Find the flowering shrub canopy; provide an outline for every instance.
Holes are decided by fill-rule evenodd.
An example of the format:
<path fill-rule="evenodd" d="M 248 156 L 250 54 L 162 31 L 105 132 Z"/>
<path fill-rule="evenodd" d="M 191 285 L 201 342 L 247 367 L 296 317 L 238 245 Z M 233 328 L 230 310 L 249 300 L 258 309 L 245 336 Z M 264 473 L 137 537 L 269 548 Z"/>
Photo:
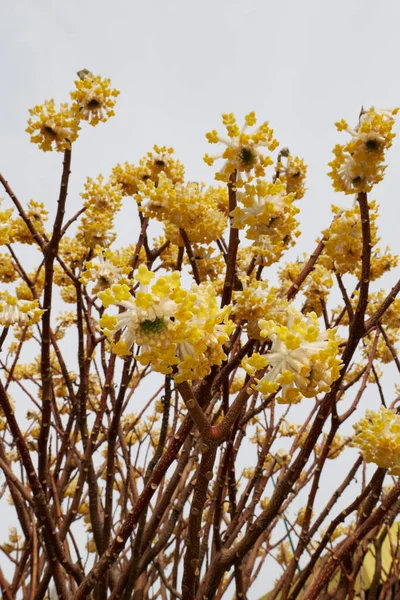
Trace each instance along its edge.
<path fill-rule="evenodd" d="M 203 157 L 216 182 L 187 181 L 184 166 L 169 146 L 156 145 L 136 163 L 110 164 L 110 174 L 88 177 L 81 192 L 79 210 L 73 214 L 67 201 L 73 147 L 89 127 L 107 122 L 114 114 L 119 93 L 108 79 L 80 70 L 68 104 L 51 100 L 31 108 L 27 131 L 40 150 L 62 152 L 64 157 L 58 206 L 46 207 L 36 200 L 20 201 L 2 174 L 0 180 L 7 197 L 0 202 L 0 432 L 0 468 L 5 478 L 0 500 L 7 489 L 18 522 L 1 548 L 8 566 L 0 569 L 0 586 L 5 597 L 43 598 L 53 583 L 59 598 L 168 598 L 243 598 L 268 561 L 277 560 L 282 570 L 269 597 L 316 599 L 335 586 L 337 597 L 346 597 L 362 563 L 362 543 L 395 519 L 400 495 L 400 445 L 399 388 L 392 394 L 385 381 L 388 368 L 400 370 L 397 348 L 400 335 L 399 281 L 387 293 L 379 280 L 397 266 L 398 258 L 379 241 L 379 204 L 367 196 L 383 178 L 398 110 L 363 109 L 354 129 L 341 119 L 336 129 L 351 136 L 345 145 L 336 145 L 329 175 L 341 201 L 332 207 L 332 219 L 308 254 L 285 260 L 300 235 L 301 201 L 307 191 L 305 162 L 279 143 L 268 121 L 258 125 L 254 111 L 246 115 L 240 128 L 233 113 L 223 113 L 224 137 L 215 128 L 205 136 L 220 152 Z M 321 512 L 316 501 L 321 475 L 335 461 L 355 461 Z M 373 473 L 368 466 L 349 509 L 339 510 L 338 500 L 364 462 L 375 464 Z M 131 245 L 122 246 L 115 217 L 128 208 L 136 213 Z M 365 412 L 361 400 L 369 385 L 376 407 Z M 36 267 L 25 268 L 27 251 Z M 347 576 L 334 579 L 339 565 Z M 391 487 L 382 486 L 388 475 Z"/>

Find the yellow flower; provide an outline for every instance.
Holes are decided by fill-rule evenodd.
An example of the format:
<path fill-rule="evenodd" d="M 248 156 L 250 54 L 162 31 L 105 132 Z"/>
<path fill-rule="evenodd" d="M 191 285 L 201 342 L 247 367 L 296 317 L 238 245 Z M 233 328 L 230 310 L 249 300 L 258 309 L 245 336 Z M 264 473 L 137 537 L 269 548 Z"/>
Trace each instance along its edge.
<path fill-rule="evenodd" d="M 140 181 L 142 181 L 143 172 L 141 168 L 127 162 L 116 165 L 112 170 L 110 178 L 110 182 L 114 185 L 118 185 L 121 187 L 122 195 L 127 196 L 134 196 L 138 191 L 138 185 Z"/>
<path fill-rule="evenodd" d="M 347 144 L 334 146 L 335 159 L 328 165 L 332 168 L 329 174 L 333 181 L 333 186 L 336 191 L 340 191 L 350 194 L 361 192 L 369 192 L 375 184 L 382 180 L 386 166 L 384 162 L 386 150 L 390 148 L 395 135 L 392 131 L 395 116 L 399 109 L 387 110 L 379 110 L 372 107 L 367 111 L 363 111 L 360 116 L 358 125 L 352 130 L 343 119 L 336 124 L 338 131 L 345 131 L 351 135 L 351 139 Z"/>
<path fill-rule="evenodd" d="M 296 523 L 301 527 L 303 526 L 306 514 L 306 509 L 307 508 L 303 507 L 299 509 L 297 516 Z M 311 515 L 312 516 L 313 514 L 313 510 Z"/>
<path fill-rule="evenodd" d="M 217 294 L 221 293 L 223 285 L 223 275 L 225 271 L 225 263 L 222 255 L 218 254 L 214 255 L 215 250 L 209 246 L 202 246 L 199 244 L 193 244 L 193 252 L 198 268 L 201 281 L 206 281 L 207 279 L 211 281 Z M 185 261 L 187 261 L 187 255 L 185 254 Z"/>
<path fill-rule="evenodd" d="M 71 110 L 75 112 L 78 118 L 88 121 L 93 127 L 100 122 L 106 122 L 109 118 L 115 114 L 113 109 L 116 103 L 116 98 L 119 94 L 118 90 L 112 88 L 110 79 L 104 79 L 99 76 L 94 76 L 90 73 L 86 77 L 75 81 L 75 89 L 70 95 L 73 101 Z"/>
<path fill-rule="evenodd" d="M 265 356 L 269 368 L 264 376 L 257 384 L 257 389 L 264 395 L 277 391 L 281 386 L 281 395 L 278 400 L 281 403 L 288 403 L 297 402 L 303 397 L 314 397 L 319 393 L 329 391 L 332 383 L 339 377 L 341 364 L 338 354 L 339 341 L 334 330 L 321 332 L 319 323 L 315 313 L 310 313 L 305 317 L 293 307 L 289 307 L 287 314 L 287 325 L 279 325 L 273 321 L 259 320 L 260 334 L 273 342 L 271 348 Z"/>
<path fill-rule="evenodd" d="M 245 276 L 241 278 L 242 282 L 242 290 L 233 293 L 233 302 L 232 317 L 236 323 L 240 323 L 243 319 L 247 321 L 247 331 L 249 336 L 260 340 L 260 330 L 258 326 L 258 320 L 262 317 L 284 323 L 287 317 L 288 302 L 284 299 L 279 297 L 277 289 L 269 286 L 267 281 L 249 280 Z"/>
<path fill-rule="evenodd" d="M 82 242 L 82 241 L 75 238 L 71 238 L 67 236 L 63 236 L 60 242 L 60 254 L 64 262 L 72 269 L 79 269 L 82 265 L 84 259 L 87 255 L 88 250 Z"/>
<path fill-rule="evenodd" d="M 140 161 L 140 165 L 139 165 L 142 181 L 152 180 L 157 186 L 161 173 L 166 177 L 174 184 L 178 183 L 183 184 L 184 180 L 184 165 L 173 157 L 174 149 L 163 146 L 162 147 L 154 145 L 153 150 L 147 153 Z"/>
<path fill-rule="evenodd" d="M 78 234 L 78 241 L 84 244 L 89 248 L 94 249 L 98 246 L 106 248 L 112 244 L 115 239 L 116 235 L 113 231 L 113 217 L 112 213 L 105 212 L 103 215 L 88 215 L 83 218 L 79 227 Z"/>
<path fill-rule="evenodd" d="M 2 206 L 4 199 L 0 197 L 0 245 L 4 245 L 9 244 L 11 231 L 10 229 L 11 221 L 11 216 L 13 212 L 13 209 L 3 209 Z"/>
<path fill-rule="evenodd" d="M 284 418 L 282 418 L 280 423 L 278 432 L 281 437 L 294 437 L 298 432 L 300 428 L 300 425 L 295 424 L 289 421 Z"/>
<path fill-rule="evenodd" d="M 379 338 L 378 343 L 374 357 L 376 361 L 379 360 L 384 364 L 388 364 L 394 360 L 392 352 L 389 349 L 382 334 Z M 375 333 L 371 333 L 364 337 L 363 342 L 362 353 L 365 359 L 368 360 L 374 344 Z M 385 328 L 385 332 L 390 344 L 395 348 L 400 340 L 400 331 L 397 329 Z M 374 381 L 374 376 L 372 372 L 371 375 Z"/>
<path fill-rule="evenodd" d="M 162 373 L 170 373 L 175 365 L 177 370 L 175 376 L 177 382 L 199 378 L 207 375 L 213 365 L 220 364 L 226 358 L 222 346 L 228 340 L 233 324 L 227 320 L 229 308 L 220 309 L 212 286 L 204 284 L 192 286 L 190 293 L 182 289 L 178 271 L 160 278 L 151 283 L 155 275 L 141 264 L 135 277 L 140 284 L 135 297 L 131 295 L 128 286 L 116 284 L 98 295 L 106 309 L 114 304 L 126 310 L 115 315 L 104 313 L 100 325 L 107 336 L 111 339 L 117 332 L 122 332 L 120 339 L 112 344 L 113 351 L 122 356 L 130 355 L 133 344 L 141 345 L 141 353 L 137 358 L 141 364 L 151 363 L 154 369 Z"/>
<path fill-rule="evenodd" d="M 262 264 L 269 265 L 279 260 L 285 250 L 294 244 L 294 238 L 299 235 L 298 222 L 294 217 L 299 211 L 293 203 L 295 199 L 295 193 L 287 194 L 285 185 L 279 179 L 274 183 L 269 183 L 259 178 L 254 184 L 247 184 L 243 192 L 238 194 L 238 205 L 231 214 L 233 227 L 240 229 L 246 229 L 246 237 L 253 241 L 253 251 L 261 257 Z"/>
<path fill-rule="evenodd" d="M 28 300 L 30 301 L 40 297 L 43 291 L 44 287 L 45 270 L 42 267 L 39 272 L 28 273 L 28 276 L 31 282 L 33 282 L 33 289 L 35 294 L 25 281 L 20 281 L 19 285 L 16 286 L 16 295 L 19 300 Z"/>
<path fill-rule="evenodd" d="M 85 191 L 80 194 L 84 202 L 84 206 L 92 211 L 97 211 L 101 213 L 108 211 L 115 213 L 121 208 L 122 198 L 121 185 L 104 182 L 104 177 L 100 174 L 96 180 L 89 177 L 85 185 Z"/>
<path fill-rule="evenodd" d="M 384 253 L 382 254 L 379 248 L 375 249 L 371 254 L 370 280 L 374 281 L 382 276 L 382 275 L 398 265 L 398 256 L 391 253 L 389 247 L 387 246 Z"/>
<path fill-rule="evenodd" d="M 71 144 L 78 138 L 79 125 L 73 111 L 66 103 L 60 105 L 60 109 L 56 109 L 54 100 L 50 100 L 42 105 L 37 105 L 33 108 L 29 110 L 31 117 L 28 122 L 28 126 L 26 130 L 30 135 L 32 143 L 37 143 L 42 151 L 51 151 L 54 149 L 61 152 L 71 148 Z"/>
<path fill-rule="evenodd" d="M 112 231 L 114 216 L 120 210 L 122 201 L 122 192 L 120 184 L 105 183 L 103 175 L 99 175 L 96 180 L 89 177 L 85 185 L 85 190 L 81 194 L 86 210 L 79 226 L 78 235 L 78 239 L 88 246 L 93 249 L 97 246 L 105 248 L 109 246 L 115 239 L 115 235 Z"/>
<path fill-rule="evenodd" d="M 400 298 L 395 298 L 394 300 L 381 317 L 380 322 L 385 328 L 387 327 L 395 330 L 400 329 Z M 368 303 L 367 312 L 370 316 L 375 313 L 384 300 L 387 295 L 387 293 L 383 288 L 377 292 L 370 294 Z"/>
<path fill-rule="evenodd" d="M 363 248 L 360 208 L 356 201 L 350 209 L 341 209 L 336 206 L 332 206 L 332 212 L 336 215 L 329 228 L 322 232 L 325 238 L 324 247 L 324 252 L 319 262 L 330 270 L 333 266 L 338 273 L 342 274 L 347 273 L 358 274 L 361 268 L 362 246 Z M 376 246 L 378 240 L 377 235 L 377 226 L 375 222 L 378 215 L 376 202 L 373 201 L 369 203 L 371 228 L 371 241 L 372 247 Z"/>
<path fill-rule="evenodd" d="M 14 265 L 13 260 L 9 256 L 4 254 L 0 254 L 0 281 L 6 283 L 10 283 L 14 281 L 19 275 Z"/>
<path fill-rule="evenodd" d="M 32 200 L 28 203 L 28 207 L 26 213 L 31 222 L 39 234 L 44 234 L 44 224 L 47 220 L 48 216 L 48 212 L 44 207 L 45 204 Z M 12 241 L 30 245 L 36 243 L 30 231 L 21 217 L 18 217 L 10 223 L 11 231 Z"/>
<path fill-rule="evenodd" d="M 330 271 L 326 267 L 321 264 L 316 264 L 310 274 L 302 285 L 301 290 L 307 300 L 302 311 L 306 313 L 314 311 L 319 318 L 322 314 L 323 310 L 322 311 L 323 303 L 327 303 L 330 291 L 333 285 L 333 279 Z"/>
<path fill-rule="evenodd" d="M 240 391 L 244 388 L 245 382 L 245 374 L 242 370 L 242 372 L 237 371 L 233 379 L 230 384 L 229 391 L 230 394 L 234 394 Z"/>
<path fill-rule="evenodd" d="M 209 243 L 221 237 L 227 225 L 227 215 L 219 209 L 222 202 L 227 202 L 227 189 L 223 188 L 217 188 L 211 187 L 206 189 L 204 185 L 191 182 L 185 185 L 179 183 L 175 184 L 162 173 L 160 174 L 157 186 L 150 180 L 145 184 L 139 184 L 141 203 L 141 209 L 146 216 L 153 217 L 165 223 L 166 238 L 176 245 L 184 245 L 179 232 L 180 228 L 185 230 L 192 243 Z"/>
<path fill-rule="evenodd" d="M 289 542 L 285 542 L 281 543 L 278 547 L 276 557 L 276 559 L 280 565 L 284 566 L 288 564 L 290 561 L 293 555 L 292 551 L 291 551 Z"/>
<path fill-rule="evenodd" d="M 205 155 L 204 160 L 207 164 L 212 165 L 216 159 L 221 158 L 226 159 L 222 168 L 214 177 L 218 180 L 228 182 L 231 175 L 236 171 L 237 175 L 236 187 L 241 187 L 243 183 L 243 177 L 249 182 L 255 177 L 264 176 L 266 167 L 272 164 L 272 159 L 261 152 L 261 148 L 265 148 L 271 152 L 277 147 L 278 143 L 273 136 L 273 131 L 265 121 L 259 127 L 251 132 L 248 132 L 248 127 L 254 127 L 256 123 L 256 113 L 252 112 L 245 116 L 245 124 L 240 130 L 233 113 L 226 113 L 221 116 L 227 132 L 228 138 L 220 137 L 216 129 L 205 135 L 211 144 L 222 143 L 227 147 L 224 152 L 215 156 Z"/>
<path fill-rule="evenodd" d="M 400 417 L 394 410 L 388 409 L 382 406 L 378 412 L 367 410 L 363 419 L 353 426 L 356 434 L 353 440 L 353 445 L 359 448 L 366 462 L 371 462 L 381 467 L 389 470 L 390 474 L 396 476 L 400 476 Z"/>
<path fill-rule="evenodd" d="M 37 301 L 28 301 L 20 300 L 6 292 L 0 292 L 0 324 L 8 327 L 16 324 L 25 326 L 26 325 L 30 325 L 39 321 L 44 311 L 39 309 L 39 305 Z"/>
<path fill-rule="evenodd" d="M 98 262 L 93 260 L 85 262 L 85 269 L 79 280 L 86 285 L 91 281 L 95 282 L 92 292 L 95 294 L 110 287 L 117 282 L 122 283 L 126 283 L 129 281 L 123 276 L 129 274 L 132 269 L 128 266 L 121 267 L 116 264 L 115 265 L 113 253 L 108 249 L 103 252 L 100 250 L 96 251 Z"/>
<path fill-rule="evenodd" d="M 303 160 L 298 157 L 293 157 L 289 154 L 284 153 L 280 152 L 282 157 L 276 168 L 276 171 L 280 181 L 285 184 L 287 193 L 294 193 L 296 201 L 300 199 L 304 196 L 306 190 L 304 185 L 306 176 L 307 168 Z M 282 161 L 283 157 L 287 160 Z"/>

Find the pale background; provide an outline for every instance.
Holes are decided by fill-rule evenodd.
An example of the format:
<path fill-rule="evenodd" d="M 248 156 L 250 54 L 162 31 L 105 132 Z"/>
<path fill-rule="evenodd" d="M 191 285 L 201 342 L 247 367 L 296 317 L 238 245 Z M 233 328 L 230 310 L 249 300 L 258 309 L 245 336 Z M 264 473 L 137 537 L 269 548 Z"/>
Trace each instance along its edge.
<path fill-rule="evenodd" d="M 220 112 L 236 112 L 240 120 L 244 114 L 254 109 L 261 120 L 270 120 L 279 141 L 304 158 L 309 167 L 306 197 L 300 203 L 303 235 L 295 252 L 291 251 L 287 258 L 313 250 L 319 230 L 329 225 L 331 202 L 350 207 L 353 198 L 334 193 L 326 173 L 334 144 L 346 138 L 335 131 L 334 122 L 343 117 L 355 125 L 361 106 L 393 107 L 400 105 L 399 42 L 400 5 L 397 1 L 311 0 L 278 2 L 266 0 L 139 1 L 74 1 L 1 1 L 0 74 L 0 169 L 22 202 L 32 199 L 43 201 L 52 213 L 56 204 L 62 157 L 55 153 L 44 154 L 31 144 L 25 131 L 28 108 L 52 97 L 58 102 L 66 101 L 77 71 L 83 67 L 110 79 L 121 92 L 113 120 L 94 129 L 86 125 L 73 151 L 70 211 L 80 206 L 79 193 L 87 176 L 108 175 L 113 165 L 126 160 L 134 162 L 156 143 L 174 146 L 177 156 L 185 163 L 188 180 L 212 182 L 212 170 L 201 161 L 208 148 L 204 132 L 220 128 Z M 387 244 L 399 253 L 399 223 L 400 144 L 396 141 L 388 156 L 389 168 L 384 183 L 371 195 L 381 203 L 380 233 L 383 247 Z M 266 591 L 278 573 L 273 565 L 253 588 L 248 598 L 253 600 Z M 133 242 L 137 236 L 125 219 L 121 240 L 125 243 Z M 391 371 L 387 393 L 391 401 L 395 371 Z M 394 283 L 397 276 L 393 272 L 383 280 L 387 288 Z M 373 388 L 368 401 L 378 407 Z"/>

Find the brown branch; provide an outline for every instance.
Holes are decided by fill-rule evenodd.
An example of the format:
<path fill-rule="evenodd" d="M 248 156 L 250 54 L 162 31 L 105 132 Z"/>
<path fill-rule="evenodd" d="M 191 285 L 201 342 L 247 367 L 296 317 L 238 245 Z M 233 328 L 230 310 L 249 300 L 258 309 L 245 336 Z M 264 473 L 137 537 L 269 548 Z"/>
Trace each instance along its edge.
<path fill-rule="evenodd" d="M 367 334 L 376 326 L 378 322 L 389 307 L 395 300 L 397 295 L 400 291 L 400 280 L 399 280 L 382 303 L 380 307 L 376 311 L 365 323 L 365 334 Z"/>
<path fill-rule="evenodd" d="M 176 386 L 188 410 L 193 421 L 196 425 L 205 441 L 209 440 L 210 438 L 211 425 L 194 395 L 191 387 L 189 383 L 186 381 L 175 385 Z"/>
<path fill-rule="evenodd" d="M 10 589 L 8 582 L 6 581 L 0 566 L 0 588 L 2 592 L 4 600 L 13 600 L 13 596 Z"/>
<path fill-rule="evenodd" d="M 164 584 L 171 594 L 171 599 L 174 598 L 182 599 L 182 595 L 174 588 L 171 585 L 166 578 L 162 568 L 159 562 L 158 561 L 154 561 L 155 566 L 160 576 L 160 577 Z"/>
<path fill-rule="evenodd" d="M 13 410 L 3 386 L 0 380 L 0 404 L 3 410 L 26 472 L 32 493 L 35 509 L 35 513 L 39 521 L 44 526 L 44 539 L 57 589 L 59 595 L 63 598 L 68 598 L 69 595 L 65 587 L 65 582 L 58 567 L 60 563 L 71 576 L 79 583 L 83 580 L 79 569 L 70 563 L 66 557 L 57 531 L 51 516 L 48 504 L 47 499 L 35 470 L 28 448 L 18 424 Z"/>
<path fill-rule="evenodd" d="M 378 322 L 377 326 L 382 334 L 386 345 L 392 355 L 394 361 L 396 365 L 398 371 L 400 372 L 400 361 L 395 348 L 393 344 L 390 341 L 385 330 L 382 325 Z"/>
<path fill-rule="evenodd" d="M 171 396 L 171 380 L 168 374 L 165 378 L 165 393 L 163 403 L 163 417 L 161 430 L 157 447 L 154 454 L 147 467 L 144 479 L 144 485 L 146 485 L 150 479 L 154 469 L 162 454 L 166 439 L 168 427 L 169 416 Z M 132 553 L 130 573 L 125 592 L 125 598 L 130 599 L 139 571 L 139 562 L 142 552 L 143 538 L 148 510 L 149 506 L 146 506 L 140 518 Z"/>
<path fill-rule="evenodd" d="M 44 251 L 46 243 L 38 232 L 35 228 L 18 199 L 3 176 L 0 173 L 0 180 L 5 190 L 13 202 L 17 209 L 20 216 L 23 220 L 28 228 L 33 238 L 38 244 L 40 248 Z"/>
<path fill-rule="evenodd" d="M 198 285 L 201 283 L 201 279 L 196 259 L 194 255 L 188 235 L 184 229 L 180 228 L 179 231 L 185 246 L 186 251 L 192 268 L 193 276 L 195 280 Z"/>
<path fill-rule="evenodd" d="M 235 283 L 236 277 L 236 262 L 238 249 L 240 241 L 239 236 L 239 230 L 233 227 L 232 224 L 233 217 L 230 216 L 230 226 L 229 240 L 226 261 L 226 274 L 222 294 L 221 307 L 230 304 Z M 236 207 L 237 200 L 236 197 L 236 171 L 231 174 L 228 186 L 229 212 L 230 215 Z"/>
<path fill-rule="evenodd" d="M 146 238 L 146 233 L 149 221 L 149 217 L 141 217 L 141 229 L 138 241 L 136 245 L 135 251 L 130 264 L 132 268 L 131 276 L 132 276 L 139 262 L 140 252 Z M 141 213 L 138 214 L 141 215 Z"/>
<path fill-rule="evenodd" d="M 182 270 L 182 265 L 184 254 L 184 250 L 185 250 L 184 246 L 178 246 L 178 252 L 177 261 L 176 265 L 175 270 L 180 271 Z"/>
<path fill-rule="evenodd" d="M 371 256 L 371 236 L 369 210 L 367 195 L 365 192 L 360 192 L 357 197 L 360 209 L 363 247 L 362 245 L 362 258 L 359 299 L 355 312 L 353 321 L 350 326 L 350 336 L 355 335 L 360 339 L 364 334 L 365 329 L 364 324 L 364 318 L 368 302 L 368 297 L 370 278 Z"/>
<path fill-rule="evenodd" d="M 116 536 L 105 553 L 88 574 L 74 595 L 74 600 L 85 600 L 97 582 L 121 552 L 145 508 L 150 501 L 154 493 L 172 462 L 176 459 L 177 455 L 192 427 L 192 419 L 188 416 L 184 421 L 178 432 L 170 441 L 168 448 L 155 468 L 152 477 L 137 500 L 128 517 L 122 524 Z"/>
<path fill-rule="evenodd" d="M 311 586 L 309 590 L 307 590 L 303 596 L 304 600 L 317 600 L 320 591 L 329 580 L 337 568 L 344 555 L 354 550 L 358 544 L 369 532 L 372 528 L 381 523 L 387 512 L 396 501 L 400 494 L 400 482 L 397 482 L 390 492 L 384 497 L 380 506 L 345 540 L 334 551 L 333 556 L 324 567 L 324 568 Z"/>
<path fill-rule="evenodd" d="M 129 373 L 130 361 L 126 360 L 124 364 L 122 377 L 118 395 L 114 407 L 114 414 L 108 431 L 107 442 L 107 460 L 106 483 L 105 504 L 102 543 L 102 553 L 105 552 L 109 544 L 111 533 L 113 513 L 113 495 L 115 472 L 116 445 L 124 398 L 129 382 Z"/>
<path fill-rule="evenodd" d="M 63 168 L 57 211 L 53 227 L 53 232 L 50 242 L 42 248 L 45 258 L 45 277 L 43 307 L 45 312 L 42 316 L 41 372 L 42 384 L 42 408 L 40 432 L 38 442 L 38 474 L 44 493 L 47 493 L 48 451 L 47 447 L 50 430 L 52 393 L 52 377 L 50 356 L 51 334 L 50 320 L 51 316 L 54 266 L 54 261 L 58 251 L 67 196 L 71 159 L 71 150 L 65 150 Z"/>
<path fill-rule="evenodd" d="M 288 300 L 292 300 L 297 294 L 302 284 L 311 272 L 313 268 L 324 248 L 325 238 L 322 238 L 314 251 L 310 256 L 307 262 L 300 273 L 296 279 L 286 292 L 286 296 Z"/>
<path fill-rule="evenodd" d="M 245 406 L 248 399 L 254 392 L 252 385 L 254 382 L 254 378 L 250 378 L 249 380 L 243 388 L 237 395 L 234 401 L 220 423 L 212 427 L 210 431 L 210 438 L 219 444 L 227 438 L 236 420 Z M 262 373 L 260 371 L 256 373 L 256 377 L 262 377 Z"/>
<path fill-rule="evenodd" d="M 345 287 L 342 280 L 341 276 L 338 272 L 334 272 L 343 298 L 348 315 L 349 319 L 349 322 L 353 322 L 352 321 L 354 317 L 353 309 Z"/>
<path fill-rule="evenodd" d="M 64 226 L 61 230 L 60 237 L 61 239 L 65 234 L 66 232 L 69 228 L 79 217 L 82 214 L 86 211 L 86 207 L 83 207 L 72 217 L 66 222 Z"/>
<path fill-rule="evenodd" d="M 202 524 L 202 517 L 206 501 L 208 486 L 213 477 L 213 468 L 215 460 L 217 448 L 217 444 L 207 444 L 202 449 L 202 457 L 197 477 L 189 518 L 186 542 L 187 547 L 184 562 L 184 570 L 182 584 L 183 600 L 194 600 L 200 573 L 200 543 L 199 534 Z"/>
<path fill-rule="evenodd" d="M 236 544 L 228 549 L 223 549 L 215 559 L 210 567 L 200 588 L 199 594 L 209 595 L 215 592 L 223 572 L 244 556 L 277 515 L 284 500 L 292 489 L 309 457 L 313 450 L 334 402 L 347 368 L 357 347 L 359 340 L 355 334 L 349 340 L 342 357 L 343 365 L 340 377 L 336 380 L 320 405 L 318 413 L 307 437 L 300 449 L 299 453 L 292 465 L 287 470 L 284 477 L 277 484 L 268 506 L 257 518 L 248 530 L 247 535 Z"/>
<path fill-rule="evenodd" d="M 331 522 L 321 541 L 312 556 L 307 566 L 303 569 L 299 578 L 289 597 L 289 600 L 296 600 L 299 594 L 309 577 L 322 552 L 330 540 L 331 536 L 340 523 L 341 523 L 362 504 L 363 500 L 368 497 L 376 482 L 380 477 L 381 469 L 377 469 L 368 485 L 364 489 L 359 496 L 336 516 Z M 314 535 L 322 522 L 321 519 L 318 519 L 318 525 L 316 522 L 310 531 L 310 538 Z M 355 468 L 355 466 L 359 467 L 358 462 L 362 463 L 362 458 L 360 457 L 353 469 Z"/>

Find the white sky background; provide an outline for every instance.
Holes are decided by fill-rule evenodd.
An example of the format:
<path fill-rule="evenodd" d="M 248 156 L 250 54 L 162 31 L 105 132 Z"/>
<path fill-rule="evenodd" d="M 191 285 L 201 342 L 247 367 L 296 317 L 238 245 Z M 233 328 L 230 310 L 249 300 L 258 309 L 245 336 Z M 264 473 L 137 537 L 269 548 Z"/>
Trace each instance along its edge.
<path fill-rule="evenodd" d="M 110 79 L 120 91 L 114 119 L 95 128 L 84 124 L 78 142 L 74 145 L 69 200 L 69 216 L 80 207 L 79 193 L 87 176 L 107 175 L 117 162 L 137 160 L 155 144 L 173 146 L 179 159 L 184 162 L 188 179 L 212 183 L 213 169 L 203 164 L 202 157 L 210 148 L 203 134 L 212 129 L 221 130 L 221 112 L 236 112 L 239 122 L 248 111 L 255 110 L 260 121 L 269 120 L 279 141 L 304 159 L 308 166 L 308 192 L 299 205 L 302 235 L 295 252 L 291 251 L 287 258 L 313 250 L 319 231 L 330 224 L 330 203 L 351 206 L 352 198 L 334 193 L 326 173 L 334 144 L 346 140 L 346 134 L 337 133 L 333 122 L 343 117 L 355 125 L 361 106 L 393 107 L 400 105 L 399 35 L 400 3 L 396 1 L 307 0 L 282 2 L 265 0 L 137 1 L 92 2 L 72 0 L 68 2 L 5 0 L 1 3 L 0 74 L 0 169 L 21 201 L 43 201 L 53 214 L 58 194 L 62 157 L 56 153 L 43 153 L 30 143 L 25 129 L 29 108 L 53 97 L 58 102 L 68 101 L 77 70 L 85 68 Z M 379 227 L 382 249 L 388 243 L 396 253 L 400 251 L 399 237 L 400 141 L 396 140 L 388 156 L 389 167 L 385 180 L 371 196 L 381 204 Z M 253 587 L 251 600 L 266 591 L 277 570 Z M 122 233 L 123 243 L 134 243 L 138 234 L 125 219 Z M 387 288 L 397 280 L 394 271 L 383 280 Z"/>

